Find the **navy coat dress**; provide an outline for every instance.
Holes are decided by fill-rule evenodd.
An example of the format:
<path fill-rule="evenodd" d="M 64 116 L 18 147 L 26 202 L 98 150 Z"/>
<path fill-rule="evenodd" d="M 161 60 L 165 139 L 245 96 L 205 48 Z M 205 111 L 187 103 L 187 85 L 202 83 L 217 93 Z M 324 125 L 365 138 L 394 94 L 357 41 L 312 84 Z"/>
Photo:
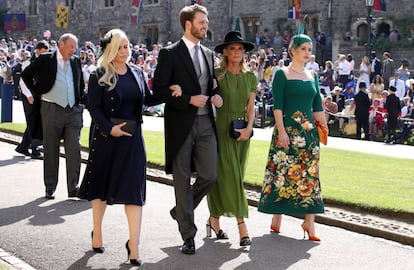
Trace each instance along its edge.
<path fill-rule="evenodd" d="M 89 200 L 98 199 L 105 201 L 109 204 L 133 204 L 141 206 L 145 204 L 146 188 L 146 156 L 144 142 L 141 129 L 143 104 L 150 106 L 160 103 L 155 100 L 150 92 L 142 71 L 139 67 L 128 65 L 128 72 L 124 75 L 118 75 L 118 82 L 114 89 L 108 91 L 107 87 L 98 85 L 99 70 L 90 77 L 88 89 L 88 109 L 92 117 L 90 142 L 88 163 L 79 193 L 80 198 Z M 132 136 L 113 137 L 109 134 L 114 125 L 109 118 L 118 118 L 136 121 L 137 124 Z"/>

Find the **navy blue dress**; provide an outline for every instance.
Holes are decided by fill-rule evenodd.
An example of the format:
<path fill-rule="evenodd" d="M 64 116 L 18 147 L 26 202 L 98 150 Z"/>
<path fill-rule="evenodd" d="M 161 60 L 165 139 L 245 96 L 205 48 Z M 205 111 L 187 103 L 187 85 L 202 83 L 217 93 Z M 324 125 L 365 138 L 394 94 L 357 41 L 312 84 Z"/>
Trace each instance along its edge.
<path fill-rule="evenodd" d="M 88 107 L 94 123 L 91 129 L 91 138 L 88 162 L 83 181 L 80 188 L 79 197 L 86 200 L 100 199 L 108 204 L 125 204 L 144 205 L 146 197 L 146 156 L 141 127 L 142 106 L 144 102 L 144 93 L 149 92 L 145 82 L 145 90 L 141 90 L 132 71 L 129 69 L 125 75 L 119 75 L 119 79 L 114 89 L 109 92 L 106 87 L 98 86 L 96 76 L 91 76 L 89 87 Z M 108 120 L 113 117 L 137 121 L 137 127 L 132 137 L 126 136 L 114 137 L 109 134 L 113 124 Z"/>

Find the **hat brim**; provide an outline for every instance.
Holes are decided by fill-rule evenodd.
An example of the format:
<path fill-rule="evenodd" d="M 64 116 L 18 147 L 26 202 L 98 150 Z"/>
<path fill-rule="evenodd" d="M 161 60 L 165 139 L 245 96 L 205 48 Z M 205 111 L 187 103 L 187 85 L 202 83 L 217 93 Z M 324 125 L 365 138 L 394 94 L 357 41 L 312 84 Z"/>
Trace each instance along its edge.
<path fill-rule="evenodd" d="M 214 49 L 215 52 L 219 53 L 223 53 L 223 49 L 229 45 L 229 44 L 238 43 L 243 44 L 246 53 L 247 52 L 253 50 L 255 46 L 253 43 L 244 41 L 233 41 L 229 42 L 225 42 L 216 46 Z"/>

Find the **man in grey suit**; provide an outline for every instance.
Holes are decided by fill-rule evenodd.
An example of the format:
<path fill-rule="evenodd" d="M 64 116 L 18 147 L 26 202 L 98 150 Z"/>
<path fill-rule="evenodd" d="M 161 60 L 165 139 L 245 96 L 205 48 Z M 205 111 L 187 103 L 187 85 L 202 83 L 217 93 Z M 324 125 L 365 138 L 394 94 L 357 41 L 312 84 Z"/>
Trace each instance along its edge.
<path fill-rule="evenodd" d="M 391 59 L 390 55 L 388 52 L 384 52 L 383 55 L 383 75 L 382 75 L 384 83 L 384 89 L 387 90 L 389 86 L 390 78 L 394 75 L 395 69 L 395 67 L 393 59 Z"/>
<path fill-rule="evenodd" d="M 182 8 L 180 12 L 180 22 L 184 30 L 184 36 L 177 42 L 162 49 L 159 53 L 158 62 L 153 81 L 153 87 L 155 96 L 166 102 L 164 119 L 165 123 L 166 173 L 173 173 L 176 201 L 176 205 L 170 212 L 171 216 L 178 222 L 179 230 L 184 241 L 181 251 L 186 254 L 195 254 L 195 248 L 194 239 L 197 229 L 194 223 L 194 210 L 216 180 L 217 176 L 217 140 L 212 105 L 218 108 L 222 106 L 222 100 L 219 90 L 214 82 L 213 63 L 213 52 L 199 43 L 206 37 L 208 28 L 207 8 L 196 4 Z M 170 87 L 179 87 L 182 92 L 182 96 L 172 97 Z M 192 187 L 190 183 L 191 173 L 194 169 L 198 176 Z"/>
<path fill-rule="evenodd" d="M 46 199 L 54 199 L 56 187 L 58 182 L 59 158 L 59 154 L 60 140 L 63 138 L 66 157 L 66 168 L 68 197 L 76 197 L 77 195 L 81 161 L 80 150 L 80 132 L 83 124 L 82 113 L 85 94 L 84 89 L 85 87 L 82 74 L 80 59 L 74 55 L 78 45 L 78 40 L 76 36 L 67 32 L 60 37 L 58 50 L 48 53 L 42 54 L 31 63 L 22 73 L 22 78 L 27 86 L 32 90 L 35 97 L 35 102 L 39 102 L 36 107 L 40 114 L 35 112 L 30 120 L 33 126 L 42 126 L 42 134 L 33 134 L 38 139 L 43 139 L 44 155 L 44 182 L 46 191 L 45 194 Z"/>

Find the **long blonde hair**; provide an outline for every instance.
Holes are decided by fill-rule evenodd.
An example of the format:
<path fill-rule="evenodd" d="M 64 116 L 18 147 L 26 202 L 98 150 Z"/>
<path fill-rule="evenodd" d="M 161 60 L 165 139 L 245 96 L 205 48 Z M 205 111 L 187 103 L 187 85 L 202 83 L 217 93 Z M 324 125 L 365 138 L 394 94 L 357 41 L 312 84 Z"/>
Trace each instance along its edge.
<path fill-rule="evenodd" d="M 222 57 L 222 59 L 220 63 L 220 72 L 218 76 L 217 77 L 217 78 L 220 82 L 224 77 L 228 70 L 228 57 L 223 54 Z M 244 56 L 240 63 L 241 72 L 243 72 L 243 73 L 249 70 L 246 62 Z"/>
<path fill-rule="evenodd" d="M 131 55 L 131 50 L 129 44 L 129 40 L 126 34 L 122 30 L 118 29 L 112 29 L 105 34 L 104 38 L 101 42 L 102 50 L 102 54 L 99 58 L 97 62 L 97 67 L 104 70 L 104 73 L 97 83 L 102 86 L 107 86 L 108 90 L 112 90 L 115 86 L 118 80 L 118 76 L 114 66 L 112 62 L 118 53 L 120 44 L 122 40 L 126 39 L 128 42 L 128 57 L 126 62 L 129 62 Z"/>

